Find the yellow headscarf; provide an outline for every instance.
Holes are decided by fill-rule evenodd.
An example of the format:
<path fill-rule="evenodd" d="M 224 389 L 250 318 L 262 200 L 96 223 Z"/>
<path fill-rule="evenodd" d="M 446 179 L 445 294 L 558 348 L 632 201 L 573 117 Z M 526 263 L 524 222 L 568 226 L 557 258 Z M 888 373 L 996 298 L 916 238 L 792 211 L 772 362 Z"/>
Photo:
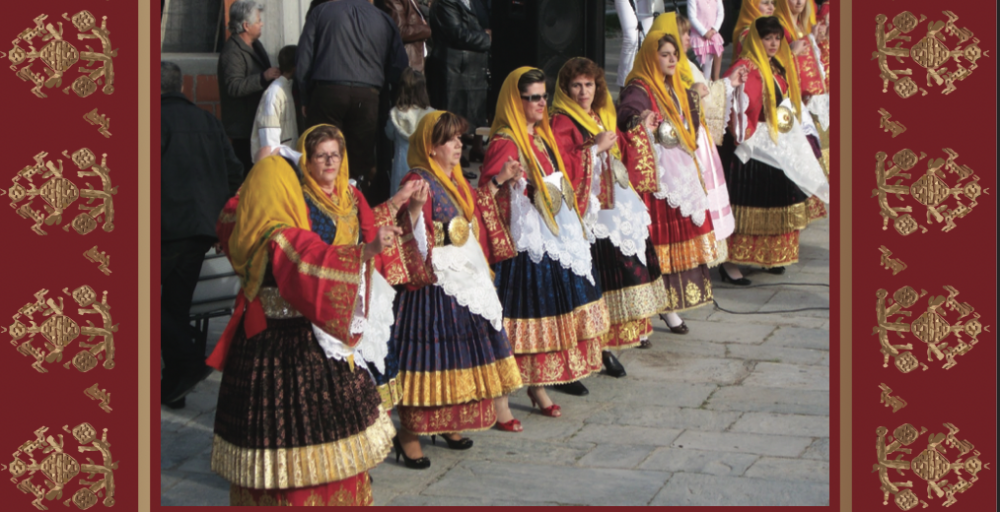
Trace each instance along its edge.
<path fill-rule="evenodd" d="M 522 155 L 524 155 L 528 164 L 527 169 L 532 184 L 540 191 L 545 203 L 544 212 L 554 224 L 552 211 L 556 208 L 544 182 L 544 173 L 535 155 L 526 126 L 527 122 L 523 112 L 518 82 L 523 74 L 537 68 L 521 67 L 510 73 L 504 82 L 499 93 L 495 117 L 490 132 L 490 138 L 501 131 L 513 139 Z M 535 125 L 535 136 L 546 142 L 555 157 L 556 171 L 564 171 L 564 164 L 552 133 L 547 110 L 541 122 Z M 579 217 L 578 208 L 574 201 L 573 206 Z"/>
<path fill-rule="evenodd" d="M 637 78 L 649 86 L 652 91 L 661 111 L 665 113 L 667 118 L 673 126 L 679 137 L 684 148 L 692 155 L 696 149 L 697 145 L 694 121 L 681 73 L 675 72 L 671 78 L 674 91 L 688 125 L 686 129 L 681 119 L 677 106 L 668 93 L 665 83 L 665 76 L 660 69 L 658 61 L 659 41 L 666 33 L 662 31 L 652 31 L 647 34 L 643 43 L 636 55 L 632 70 L 626 80 L 626 84 Z"/>
<path fill-rule="evenodd" d="M 304 191 L 316 205 L 335 218 L 337 226 L 337 231 L 333 245 L 352 245 L 358 243 L 359 223 L 355 201 L 355 197 L 349 182 L 349 173 L 348 156 L 346 147 L 340 147 L 342 157 L 340 167 L 336 179 L 333 197 L 328 196 L 320 187 L 308 170 L 308 157 L 306 153 L 305 143 L 308 135 L 320 127 L 326 127 L 333 128 L 335 132 L 343 138 L 342 132 L 333 125 L 320 124 L 310 128 L 301 135 L 297 143 L 297 149 L 301 154 L 299 164 L 303 177 Z"/>
<path fill-rule="evenodd" d="M 691 72 L 690 63 L 686 55 L 687 48 L 684 47 L 677 23 L 677 13 L 674 11 L 662 14 L 656 18 L 651 27 L 651 32 L 658 31 L 664 32 L 673 36 L 677 41 L 679 45 L 678 52 L 678 63 L 676 67 L 677 71 L 680 75 L 686 88 L 690 88 L 694 83 L 693 73 Z"/>
<path fill-rule="evenodd" d="M 798 40 L 809 35 L 816 24 L 816 15 L 813 0 L 805 0 L 806 4 L 798 19 L 793 15 L 788 0 L 776 0 L 776 7 L 775 14 L 779 19 L 787 32 L 792 35 L 792 40 Z M 797 22 L 805 13 L 805 20 L 801 23 Z"/>
<path fill-rule="evenodd" d="M 303 195 L 307 193 L 320 204 L 334 212 L 343 210 L 342 205 L 347 205 L 348 215 L 338 216 L 338 230 L 334 245 L 346 245 L 357 243 L 357 214 L 349 215 L 354 210 L 353 195 L 348 180 L 346 148 L 342 148 L 343 162 L 337 180 L 337 192 L 344 191 L 351 195 L 347 201 L 343 200 L 343 194 L 338 195 L 338 205 L 320 190 L 306 169 L 305 138 L 317 127 L 313 127 L 302 134 L 298 142 L 302 155 L 300 162 L 305 188 L 294 170 L 280 155 L 269 156 L 257 162 L 251 170 L 240 190 L 234 227 L 229 243 L 229 253 L 234 270 L 241 278 L 243 292 L 248 300 L 252 301 L 259 291 L 268 263 L 267 246 L 275 231 L 287 227 L 311 230 L 308 208 Z M 342 237 L 349 237 L 352 230 L 355 236 L 347 242 L 339 243 Z M 353 222 L 355 226 L 353 230 L 345 223 Z M 306 187 L 314 187 L 318 194 Z"/>
<path fill-rule="evenodd" d="M 750 60 L 755 64 L 761 74 L 764 90 L 764 97 L 763 106 L 766 120 L 772 140 L 777 141 L 778 133 L 776 112 L 777 106 L 775 93 L 774 89 L 776 85 L 771 69 L 770 61 L 755 22 L 750 25 L 750 30 L 743 47 L 740 57 Z M 801 97 L 795 64 L 795 59 L 786 40 L 782 37 L 780 48 L 774 58 L 786 69 L 786 78 L 788 85 L 788 92 L 794 108 L 794 115 L 801 121 Z"/>
<path fill-rule="evenodd" d="M 739 42 L 741 33 L 745 29 L 749 28 L 757 18 L 764 16 L 759 7 L 759 0 L 744 0 L 734 29 L 733 37 L 733 41 Z"/>
<path fill-rule="evenodd" d="M 427 114 L 422 117 L 410 139 L 407 161 L 410 168 L 419 168 L 427 170 L 437 179 L 461 209 L 466 219 L 471 221 L 475 214 L 475 201 L 470 193 L 460 165 L 455 165 L 451 171 L 450 177 L 446 174 L 436 160 L 430 156 L 433 147 L 432 136 L 437 121 L 447 112 L 438 110 Z"/>
<path fill-rule="evenodd" d="M 604 131 L 615 131 L 617 124 L 617 115 L 612 96 L 605 86 L 605 93 L 606 97 L 603 106 L 595 111 L 605 129 L 602 129 L 589 113 L 584 111 L 582 107 L 567 94 L 563 91 L 559 79 L 557 79 L 552 107 L 553 112 L 558 110 L 565 113 L 587 130 L 592 136 Z M 622 158 L 620 149 L 616 141 L 610 150 L 611 155 L 618 160 Z M 564 67 L 568 66 L 574 59 L 584 59 L 581 57 L 568 60 Z"/>

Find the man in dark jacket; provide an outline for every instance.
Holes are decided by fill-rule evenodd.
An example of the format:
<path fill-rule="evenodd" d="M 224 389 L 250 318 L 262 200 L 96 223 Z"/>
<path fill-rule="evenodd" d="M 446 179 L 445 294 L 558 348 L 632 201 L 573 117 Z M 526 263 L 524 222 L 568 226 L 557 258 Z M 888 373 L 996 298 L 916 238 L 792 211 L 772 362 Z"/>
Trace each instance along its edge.
<path fill-rule="evenodd" d="M 230 6 L 229 30 L 232 36 L 224 43 L 218 62 L 218 76 L 222 121 L 237 156 L 243 164 L 244 172 L 248 172 L 253 164 L 250 141 L 256 112 L 261 96 L 270 83 L 282 74 L 277 67 L 272 67 L 267 53 L 259 40 L 262 29 L 262 5 L 252 0 L 238 0 Z"/>
<path fill-rule="evenodd" d="M 400 73 L 407 67 L 408 61 L 397 27 L 391 18 L 367 0 L 338 0 L 318 4 L 307 17 L 298 45 L 295 81 L 299 88 L 301 100 L 306 107 L 307 125 L 332 124 L 341 129 L 345 136 L 351 176 L 371 204 L 379 204 L 389 198 L 389 181 L 387 175 L 376 181 L 376 139 L 383 127 L 378 124 L 380 91 L 396 84 Z"/>
<path fill-rule="evenodd" d="M 469 130 L 462 140 L 473 143 L 470 159 L 482 161 L 483 153 L 482 138 L 474 136 L 476 128 L 486 126 L 486 109 L 488 86 L 487 70 L 488 66 L 488 52 L 491 46 L 491 33 L 489 27 L 489 3 L 484 0 L 434 0 L 430 10 L 430 23 L 434 39 L 433 48 L 427 60 L 427 80 L 431 103 L 435 108 L 448 111 L 464 117 L 469 122 Z"/>
<path fill-rule="evenodd" d="M 205 254 L 217 240 L 215 232 L 216 221 L 225 203 L 236 191 L 242 181 L 243 166 L 234 153 L 221 123 L 211 114 L 196 106 L 183 95 L 181 70 L 176 64 L 161 61 L 161 351 L 164 363 L 161 385 L 161 402 L 173 408 L 183 407 L 183 397 L 212 371 L 204 364 L 206 346 L 197 344 L 188 319 L 193 295 Z"/>
<path fill-rule="evenodd" d="M 406 51 L 410 68 L 423 72 L 424 68 L 425 50 L 427 41 L 432 35 L 431 29 L 420 10 L 415 0 L 375 0 L 375 5 L 387 13 L 397 25 Z"/>

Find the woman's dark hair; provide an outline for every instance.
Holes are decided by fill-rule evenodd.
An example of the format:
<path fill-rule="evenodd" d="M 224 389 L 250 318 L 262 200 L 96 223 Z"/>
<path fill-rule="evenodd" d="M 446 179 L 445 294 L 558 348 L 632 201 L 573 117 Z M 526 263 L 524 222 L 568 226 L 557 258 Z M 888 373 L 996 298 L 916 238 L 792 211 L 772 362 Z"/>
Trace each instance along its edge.
<path fill-rule="evenodd" d="M 297 45 L 287 45 L 280 50 L 278 56 L 279 69 L 282 74 L 289 73 L 295 69 L 296 61 Z"/>
<path fill-rule="evenodd" d="M 309 133 L 305 141 L 305 150 L 307 160 L 311 160 L 314 155 L 316 148 L 322 143 L 331 140 L 337 140 L 342 159 L 345 151 L 346 143 L 342 133 L 339 129 L 331 125 L 319 127 Z"/>
<path fill-rule="evenodd" d="M 424 74 L 412 68 L 408 67 L 402 71 L 399 81 L 398 93 L 395 106 L 401 110 L 405 110 L 415 106 L 423 109 L 429 108 L 430 104 L 426 83 L 426 78 Z"/>
<path fill-rule="evenodd" d="M 784 28 L 783 28 L 779 19 L 773 16 L 769 16 L 767 17 L 761 17 L 755 20 L 755 25 L 759 34 L 762 39 L 768 35 L 777 34 L 782 38 L 784 38 L 785 34 Z"/>
<path fill-rule="evenodd" d="M 521 94 L 525 93 L 530 86 L 536 83 L 543 83 L 546 81 L 546 77 L 543 71 L 539 69 L 531 69 L 521 76 L 517 84 L 518 89 Z"/>
<path fill-rule="evenodd" d="M 558 77 L 559 86 L 568 96 L 570 93 L 569 88 L 572 81 L 581 76 L 587 76 L 592 78 L 595 83 L 595 91 L 592 105 L 592 109 L 597 110 L 604 106 L 607 96 L 606 92 L 607 88 L 604 71 L 595 63 L 589 59 L 581 57 L 577 57 L 569 60 L 560 71 Z"/>
<path fill-rule="evenodd" d="M 445 112 L 438 120 L 433 128 L 431 140 L 432 147 L 436 147 L 444 144 L 458 135 L 465 134 L 468 129 L 468 123 L 464 118 L 450 112 Z"/>

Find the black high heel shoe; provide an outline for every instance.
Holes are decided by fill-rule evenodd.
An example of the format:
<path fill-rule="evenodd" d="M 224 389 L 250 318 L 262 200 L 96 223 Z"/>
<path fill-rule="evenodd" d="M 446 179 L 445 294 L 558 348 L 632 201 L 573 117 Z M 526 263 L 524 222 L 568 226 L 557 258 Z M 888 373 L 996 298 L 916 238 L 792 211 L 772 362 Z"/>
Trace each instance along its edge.
<path fill-rule="evenodd" d="M 467 450 L 473 446 L 473 440 L 466 438 L 462 438 L 458 440 L 454 440 L 450 438 L 446 435 L 442 435 L 442 437 L 445 441 L 449 449 L 456 450 Z M 432 444 L 436 445 L 436 435 L 431 435 Z"/>
<path fill-rule="evenodd" d="M 739 286 L 748 286 L 752 282 L 745 277 L 738 278 L 740 279 L 735 279 L 728 275 L 727 271 L 720 265 L 718 268 L 722 280 L 725 284 L 727 282 Z"/>
<path fill-rule="evenodd" d="M 426 457 L 422 457 L 417 459 L 412 459 L 405 454 L 398 436 L 393 438 L 393 445 L 396 452 L 396 461 L 399 462 L 400 456 L 402 456 L 405 467 L 412 469 L 425 469 L 430 467 L 431 463 L 430 459 Z"/>
<path fill-rule="evenodd" d="M 776 267 L 764 268 L 763 270 L 771 274 L 776 275 L 781 275 L 785 273 L 786 269 L 784 266 L 778 266 L 780 267 Z"/>
<path fill-rule="evenodd" d="M 606 374 L 612 377 L 619 378 L 626 376 L 626 372 L 623 366 L 617 358 L 609 351 L 602 351 L 602 360 Z"/>
<path fill-rule="evenodd" d="M 667 318 L 666 314 L 660 312 L 659 318 L 664 321 L 670 331 L 675 334 L 688 334 L 689 330 L 688 326 L 682 321 L 680 325 L 675 326 L 671 326 Z"/>

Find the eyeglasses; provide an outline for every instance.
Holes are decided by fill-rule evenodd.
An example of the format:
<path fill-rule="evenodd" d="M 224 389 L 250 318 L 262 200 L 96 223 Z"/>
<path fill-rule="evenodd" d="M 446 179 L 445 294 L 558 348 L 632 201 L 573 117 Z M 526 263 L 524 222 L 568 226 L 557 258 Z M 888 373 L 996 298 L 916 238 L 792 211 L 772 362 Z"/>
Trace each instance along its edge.
<path fill-rule="evenodd" d="M 332 153 L 334 154 L 315 154 L 312 159 L 326 163 L 328 163 L 341 158 L 341 154 Z"/>
<path fill-rule="evenodd" d="M 520 96 L 521 99 L 532 103 L 537 103 L 543 101 L 548 101 L 548 93 L 544 94 L 539 94 L 523 96 Z"/>

